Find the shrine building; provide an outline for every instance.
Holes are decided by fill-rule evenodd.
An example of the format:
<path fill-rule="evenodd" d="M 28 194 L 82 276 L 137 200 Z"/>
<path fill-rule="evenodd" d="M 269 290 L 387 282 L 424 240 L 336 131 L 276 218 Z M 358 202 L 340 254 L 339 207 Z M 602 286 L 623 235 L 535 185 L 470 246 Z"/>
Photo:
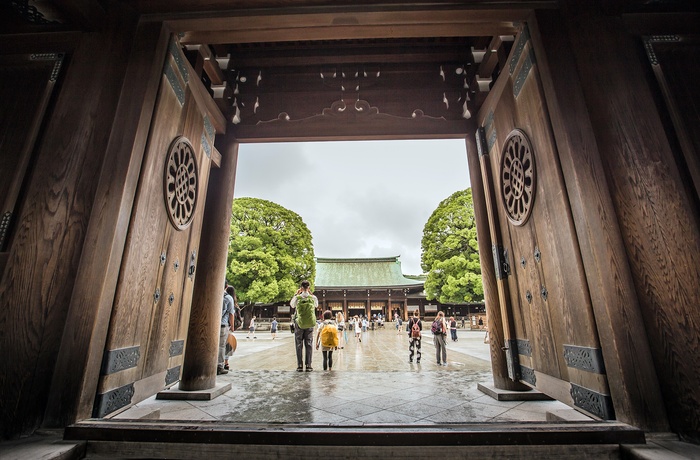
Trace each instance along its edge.
<path fill-rule="evenodd" d="M 344 312 L 344 317 L 355 316 L 371 318 L 379 314 L 391 321 L 397 313 L 404 321 L 413 314 L 414 310 L 418 309 L 422 317 L 434 317 L 437 311 L 443 310 L 443 305 L 436 301 L 427 301 L 424 291 L 424 281 L 410 278 L 403 275 L 399 256 L 380 258 L 317 258 L 315 290 L 321 309 Z M 470 305 L 475 313 L 482 304 L 449 304 L 450 309 L 463 314 L 468 314 Z"/>

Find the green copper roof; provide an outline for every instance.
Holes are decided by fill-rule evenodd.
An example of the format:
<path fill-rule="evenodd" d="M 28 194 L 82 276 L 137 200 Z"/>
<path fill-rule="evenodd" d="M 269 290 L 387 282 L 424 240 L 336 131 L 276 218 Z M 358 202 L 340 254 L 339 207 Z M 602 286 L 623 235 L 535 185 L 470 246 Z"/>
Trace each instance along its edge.
<path fill-rule="evenodd" d="M 372 287 L 402 287 L 421 286 L 425 282 L 409 279 L 403 276 L 399 256 L 383 258 L 360 258 L 354 259 L 316 258 L 316 270 L 315 289 L 326 288 L 359 287 L 365 288 Z"/>

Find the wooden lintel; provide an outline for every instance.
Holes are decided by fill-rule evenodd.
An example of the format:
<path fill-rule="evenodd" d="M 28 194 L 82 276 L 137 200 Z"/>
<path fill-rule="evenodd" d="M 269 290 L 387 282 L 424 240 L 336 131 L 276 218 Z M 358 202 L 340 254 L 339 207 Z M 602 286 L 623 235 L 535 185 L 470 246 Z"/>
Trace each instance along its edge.
<path fill-rule="evenodd" d="M 513 35 L 517 33 L 516 22 L 525 20 L 529 13 L 529 9 L 493 10 L 461 10 L 400 11 L 337 13 L 324 13 L 252 16 L 235 16 L 204 19 L 167 20 L 168 27 L 182 34 L 181 43 L 206 43 L 210 44 L 233 43 L 278 42 L 302 40 L 328 40 L 370 38 L 402 38 Z"/>
<path fill-rule="evenodd" d="M 288 28 L 272 30 L 242 30 L 185 32 L 182 39 L 182 43 L 246 43 L 269 42 L 355 39 L 433 37 L 437 34 L 447 37 L 477 36 L 498 34 L 500 35 L 515 34 L 518 30 L 511 24 L 472 23 L 468 24 L 456 23 L 442 25 L 438 28 L 432 24 L 422 24 L 406 26 L 400 25 L 389 27 L 383 25 L 371 26 L 336 26 L 309 28 Z"/>

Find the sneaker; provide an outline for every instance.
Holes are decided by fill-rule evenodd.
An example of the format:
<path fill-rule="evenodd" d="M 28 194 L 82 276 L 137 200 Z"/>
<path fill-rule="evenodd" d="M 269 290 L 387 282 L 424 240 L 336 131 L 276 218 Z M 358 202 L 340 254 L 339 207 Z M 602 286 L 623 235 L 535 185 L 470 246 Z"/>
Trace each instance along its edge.
<path fill-rule="evenodd" d="M 408 362 L 410 363 L 413 363 L 413 360 L 411 359 L 410 358 Z"/>
<path fill-rule="evenodd" d="M 420 359 L 417 359 L 416 362 L 418 364 L 420 364 Z"/>
<path fill-rule="evenodd" d="M 310 372 L 314 370 L 313 369 L 312 367 L 306 367 L 306 372 Z"/>
<path fill-rule="evenodd" d="M 300 366 L 296 368 L 297 372 L 303 372 L 304 368 L 303 370 L 303 366 Z"/>
<path fill-rule="evenodd" d="M 223 369 L 226 370 L 230 370 L 230 368 L 229 364 L 225 364 Z"/>
<path fill-rule="evenodd" d="M 229 373 L 228 372 L 228 370 L 227 370 L 222 367 L 217 367 L 217 375 L 221 375 Z"/>
<path fill-rule="evenodd" d="M 438 360 L 437 365 L 440 366 L 441 364 L 440 360 L 439 362 Z"/>

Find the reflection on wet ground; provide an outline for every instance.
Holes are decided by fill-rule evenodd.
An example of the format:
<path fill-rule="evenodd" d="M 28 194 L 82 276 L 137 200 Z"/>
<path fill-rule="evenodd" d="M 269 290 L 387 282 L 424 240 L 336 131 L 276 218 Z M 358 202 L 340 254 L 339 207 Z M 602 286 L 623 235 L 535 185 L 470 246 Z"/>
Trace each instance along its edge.
<path fill-rule="evenodd" d="M 333 371 L 322 371 L 322 352 L 314 350 L 313 372 L 297 372 L 293 335 L 288 331 L 279 333 L 274 341 L 267 331 L 256 333 L 257 339 L 245 339 L 245 333 L 236 333 L 239 347 L 230 360 L 231 368 L 230 374 L 218 376 L 218 382 L 232 382 L 232 390 L 211 401 L 166 401 L 149 398 L 116 417 L 130 419 L 137 409 L 160 408 L 160 418 L 170 420 L 217 420 L 241 423 L 303 423 L 338 425 L 378 424 L 429 424 L 486 422 L 545 421 L 547 411 L 569 408 L 558 401 L 497 401 L 479 391 L 476 383 L 491 383 L 488 345 L 483 343 L 484 331 L 459 331 L 459 341 L 448 341 L 448 366 L 437 366 L 431 333 L 424 333 L 421 364 L 408 363 L 408 335 L 388 328 L 363 333 L 361 342 L 350 335 L 343 348 L 333 352 Z"/>

